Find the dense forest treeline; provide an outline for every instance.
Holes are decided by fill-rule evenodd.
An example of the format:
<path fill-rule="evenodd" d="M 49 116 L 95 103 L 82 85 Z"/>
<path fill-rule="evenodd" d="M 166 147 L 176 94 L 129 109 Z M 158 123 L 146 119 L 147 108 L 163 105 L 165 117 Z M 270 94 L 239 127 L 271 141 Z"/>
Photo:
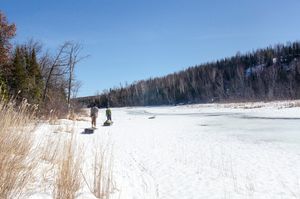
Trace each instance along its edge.
<path fill-rule="evenodd" d="M 44 50 L 44 46 L 40 42 L 36 42 L 31 39 L 23 44 L 12 45 L 11 41 L 14 37 L 16 33 L 16 25 L 13 23 L 9 23 L 5 15 L 0 10 L 0 96 L 1 100 L 8 100 L 13 99 L 17 102 L 24 102 L 24 100 L 29 104 L 34 104 L 38 105 L 40 112 L 44 115 L 50 113 L 60 115 L 64 115 L 71 112 L 69 111 L 73 109 L 71 98 L 75 96 L 80 85 L 80 84 L 74 77 L 74 66 L 80 61 L 82 57 L 79 57 L 81 45 L 75 42 L 65 42 L 57 48 L 56 52 L 52 53 L 48 50 Z"/>
<path fill-rule="evenodd" d="M 106 106 L 108 101 L 111 106 L 119 107 L 124 106 L 166 105 L 182 103 L 198 103 L 221 102 L 246 101 L 289 99 L 296 99 L 300 98 L 300 42 L 290 42 L 284 45 L 280 44 L 244 54 L 239 53 L 234 56 L 213 62 L 195 66 L 179 72 L 162 77 L 139 81 L 125 87 L 115 88 L 96 96 L 79 98 L 77 100 L 82 103 L 88 105 L 94 102 L 100 106 Z"/>

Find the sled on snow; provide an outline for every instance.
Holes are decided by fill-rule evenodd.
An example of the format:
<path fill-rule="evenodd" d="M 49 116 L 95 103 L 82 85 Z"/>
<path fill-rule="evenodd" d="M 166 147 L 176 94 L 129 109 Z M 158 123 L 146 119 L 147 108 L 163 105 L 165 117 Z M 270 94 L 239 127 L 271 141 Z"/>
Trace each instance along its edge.
<path fill-rule="evenodd" d="M 104 126 L 111 126 L 113 123 L 114 122 L 110 120 L 106 120 L 103 125 Z"/>
<path fill-rule="evenodd" d="M 85 128 L 84 131 L 83 135 L 84 134 L 93 134 L 95 129 L 97 128 Z"/>

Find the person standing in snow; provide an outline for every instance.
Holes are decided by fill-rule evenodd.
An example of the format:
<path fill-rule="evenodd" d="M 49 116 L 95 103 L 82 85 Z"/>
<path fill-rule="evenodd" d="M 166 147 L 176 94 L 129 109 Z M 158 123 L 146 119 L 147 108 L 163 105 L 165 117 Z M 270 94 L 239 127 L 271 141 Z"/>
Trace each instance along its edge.
<path fill-rule="evenodd" d="M 92 128 L 96 128 L 96 120 L 98 116 L 98 109 L 96 105 L 95 104 L 91 107 L 90 112 L 90 114 L 92 126 Z"/>
<path fill-rule="evenodd" d="M 107 107 L 106 112 L 106 116 L 108 121 L 109 119 L 111 121 L 112 120 L 111 115 L 111 111 L 109 107 Z"/>

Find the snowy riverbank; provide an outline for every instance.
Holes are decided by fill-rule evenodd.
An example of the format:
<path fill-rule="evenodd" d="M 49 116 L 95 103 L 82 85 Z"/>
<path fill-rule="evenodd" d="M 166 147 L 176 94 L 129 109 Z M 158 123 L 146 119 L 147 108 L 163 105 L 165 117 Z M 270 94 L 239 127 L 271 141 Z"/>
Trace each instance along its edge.
<path fill-rule="evenodd" d="M 104 121 L 104 110 L 100 110 L 100 116 L 98 120 L 98 128 L 94 134 L 87 135 L 82 133 L 86 127 L 90 127 L 89 117 L 84 121 L 75 121 L 74 128 L 78 142 L 83 146 L 85 153 L 85 166 L 91 162 L 92 152 L 97 144 L 104 141 L 113 148 L 113 172 L 116 189 L 111 197 L 125 199 L 158 199 L 239 198 L 283 199 L 300 198 L 300 107 L 288 108 L 287 103 L 252 104 L 194 105 L 167 107 L 145 107 L 112 109 L 114 125 L 110 127 L 103 127 L 99 125 Z M 85 187 L 79 197 L 82 198 L 93 198 Z"/>

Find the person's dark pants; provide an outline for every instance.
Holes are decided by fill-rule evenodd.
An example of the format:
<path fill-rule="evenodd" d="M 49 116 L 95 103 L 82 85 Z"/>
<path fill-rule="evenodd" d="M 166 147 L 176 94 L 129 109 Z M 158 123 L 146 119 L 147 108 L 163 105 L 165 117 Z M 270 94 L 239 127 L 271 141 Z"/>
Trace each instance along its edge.
<path fill-rule="evenodd" d="M 111 117 L 111 115 L 107 115 L 107 120 L 112 120 Z"/>

